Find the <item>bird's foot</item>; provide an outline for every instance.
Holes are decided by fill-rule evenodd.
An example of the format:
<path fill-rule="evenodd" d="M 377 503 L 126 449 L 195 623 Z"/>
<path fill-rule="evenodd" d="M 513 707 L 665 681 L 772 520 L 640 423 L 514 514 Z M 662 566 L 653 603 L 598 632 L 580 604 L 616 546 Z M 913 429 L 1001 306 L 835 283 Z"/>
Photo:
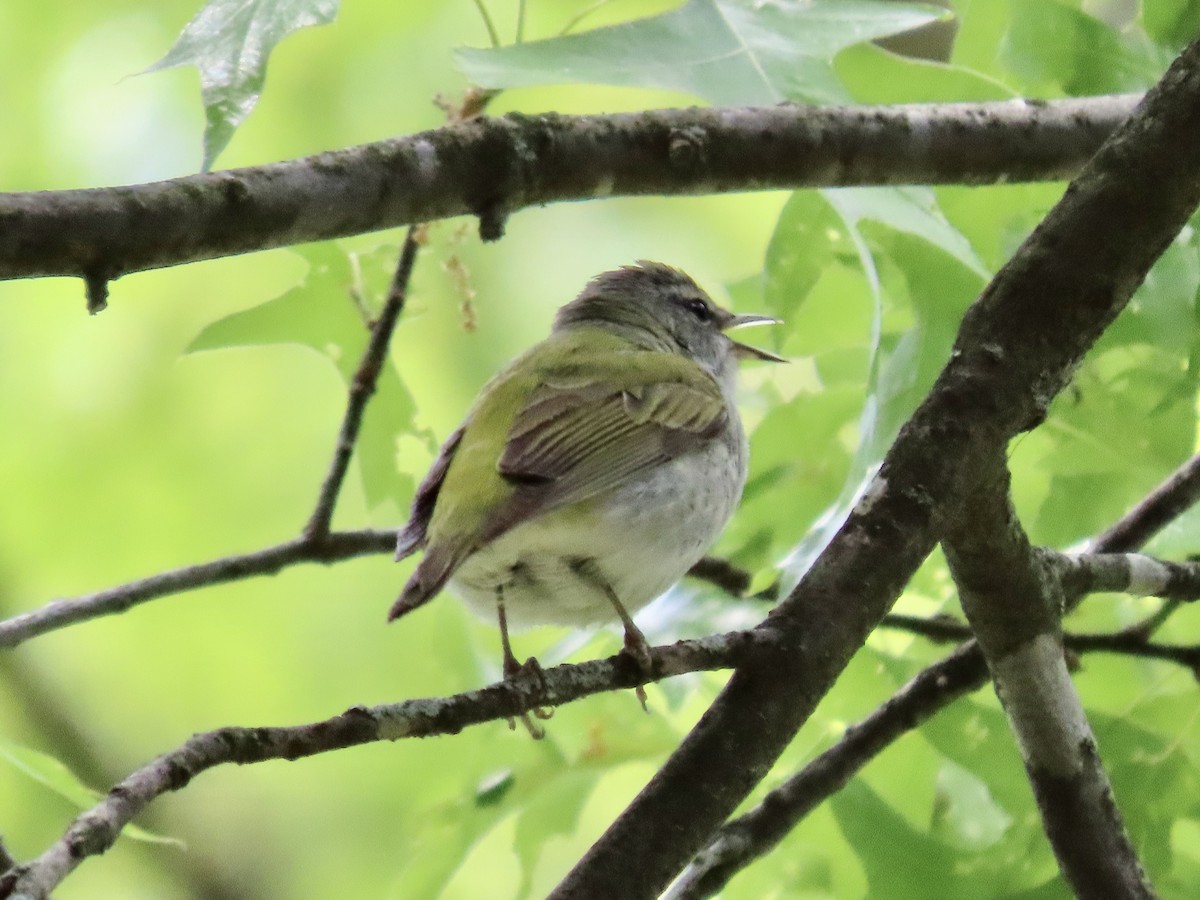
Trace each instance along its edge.
<path fill-rule="evenodd" d="M 624 643 L 622 654 L 630 658 L 638 668 L 641 674 L 647 677 L 652 677 L 654 672 L 651 648 L 644 635 L 630 620 L 625 623 Z M 641 704 L 644 711 L 648 712 L 647 695 L 643 685 L 639 684 L 635 689 L 635 695 Z"/>
<path fill-rule="evenodd" d="M 504 661 L 504 681 L 520 688 L 531 681 L 535 682 L 538 693 L 542 694 L 546 691 L 545 673 L 537 659 L 533 657 L 528 658 L 522 665 L 509 652 Z M 529 716 L 545 721 L 552 717 L 553 710 L 540 707 L 535 707 L 527 712 L 521 713 L 519 717 L 523 725 L 533 739 L 539 740 L 545 737 L 545 729 L 535 724 Z M 509 728 L 515 730 L 516 722 L 514 718 L 508 718 Z"/>

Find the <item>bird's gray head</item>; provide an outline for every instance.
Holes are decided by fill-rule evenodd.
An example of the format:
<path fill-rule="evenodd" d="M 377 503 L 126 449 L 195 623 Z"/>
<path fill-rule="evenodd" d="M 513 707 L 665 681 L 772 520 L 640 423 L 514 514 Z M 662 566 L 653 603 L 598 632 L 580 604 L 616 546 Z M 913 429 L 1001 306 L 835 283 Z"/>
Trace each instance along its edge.
<path fill-rule="evenodd" d="M 607 328 L 648 349 L 678 353 L 694 360 L 719 377 L 732 370 L 736 358 L 755 358 L 779 361 L 775 355 L 733 341 L 723 332 L 744 325 L 775 322 L 770 317 L 751 315 L 735 315 L 719 306 L 684 272 L 658 262 L 640 261 L 636 266 L 627 266 L 601 274 L 592 279 L 576 299 L 559 310 L 553 326 L 555 331 L 582 326 L 597 326 Z"/>

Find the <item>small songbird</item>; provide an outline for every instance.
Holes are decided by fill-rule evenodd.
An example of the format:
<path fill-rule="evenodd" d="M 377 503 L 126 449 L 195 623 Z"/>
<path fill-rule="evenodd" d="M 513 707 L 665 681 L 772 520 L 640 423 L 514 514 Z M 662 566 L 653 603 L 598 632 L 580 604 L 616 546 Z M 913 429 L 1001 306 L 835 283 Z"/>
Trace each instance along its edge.
<path fill-rule="evenodd" d="M 774 354 L 732 341 L 724 332 L 740 326 L 777 321 L 764 316 L 731 313 L 716 305 L 687 274 L 659 263 L 643 262 L 596 276 L 577 298 L 559 310 L 549 337 L 519 357 L 484 387 L 463 424 L 450 436 L 415 495 L 408 522 L 398 535 L 397 560 L 424 548 L 424 556 L 388 614 L 391 621 L 428 602 L 447 584 L 478 612 L 499 617 L 506 678 L 523 671 L 512 652 L 507 626 L 539 624 L 581 625 L 619 618 L 624 626 L 626 652 L 650 675 L 649 646 L 630 616 L 672 585 L 705 553 L 739 502 L 747 471 L 747 443 L 734 400 L 738 359 L 782 360 Z"/>

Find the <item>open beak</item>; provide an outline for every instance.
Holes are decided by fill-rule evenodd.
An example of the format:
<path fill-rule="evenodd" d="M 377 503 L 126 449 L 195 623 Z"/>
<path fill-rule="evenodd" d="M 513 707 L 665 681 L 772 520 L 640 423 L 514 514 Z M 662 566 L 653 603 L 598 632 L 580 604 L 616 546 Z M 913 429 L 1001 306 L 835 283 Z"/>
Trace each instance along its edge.
<path fill-rule="evenodd" d="M 730 315 L 728 319 L 722 326 L 723 332 L 749 326 L 772 324 L 781 324 L 780 320 L 767 316 L 751 314 Z M 732 340 L 735 356 L 739 359 L 755 359 L 776 362 L 787 362 L 784 358 L 765 350 L 737 342 Z"/>

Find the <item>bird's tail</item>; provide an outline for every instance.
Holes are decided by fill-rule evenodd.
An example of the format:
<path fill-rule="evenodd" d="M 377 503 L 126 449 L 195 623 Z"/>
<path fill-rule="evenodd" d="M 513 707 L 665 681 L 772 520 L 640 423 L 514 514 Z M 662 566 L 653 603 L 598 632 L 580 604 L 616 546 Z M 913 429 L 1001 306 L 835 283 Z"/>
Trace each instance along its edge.
<path fill-rule="evenodd" d="M 458 560 L 449 554 L 435 548 L 428 550 L 401 593 L 390 609 L 387 617 L 389 622 L 409 613 L 423 605 L 439 593 L 457 566 Z"/>

